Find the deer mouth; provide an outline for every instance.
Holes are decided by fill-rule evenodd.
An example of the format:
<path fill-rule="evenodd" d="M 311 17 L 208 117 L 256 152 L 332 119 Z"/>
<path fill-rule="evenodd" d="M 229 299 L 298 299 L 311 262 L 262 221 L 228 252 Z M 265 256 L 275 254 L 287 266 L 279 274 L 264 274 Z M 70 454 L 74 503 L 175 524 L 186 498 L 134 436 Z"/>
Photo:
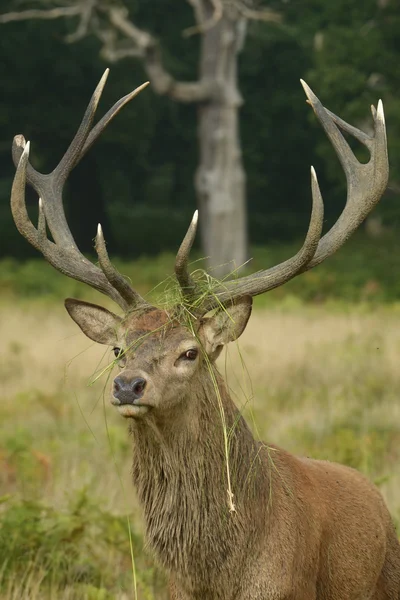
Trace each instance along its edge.
<path fill-rule="evenodd" d="M 136 418 L 141 417 L 149 412 L 151 407 L 149 405 L 136 403 L 134 404 L 118 404 L 117 407 L 119 414 L 125 418 Z"/>

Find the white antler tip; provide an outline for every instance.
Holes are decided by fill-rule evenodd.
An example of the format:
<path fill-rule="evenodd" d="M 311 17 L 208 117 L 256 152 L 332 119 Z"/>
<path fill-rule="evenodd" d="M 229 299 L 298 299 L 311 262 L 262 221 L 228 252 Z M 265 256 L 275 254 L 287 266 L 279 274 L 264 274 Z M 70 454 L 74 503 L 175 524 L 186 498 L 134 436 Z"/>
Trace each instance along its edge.
<path fill-rule="evenodd" d="M 133 98 L 146 88 L 150 83 L 148 80 L 147 82 L 145 82 L 136 88 L 129 94 L 128 94 L 127 98 L 131 99 Z"/>
<path fill-rule="evenodd" d="M 25 144 L 22 156 L 29 156 L 30 148 L 30 141 L 27 141 Z"/>
<path fill-rule="evenodd" d="M 99 222 L 97 229 L 97 237 L 98 237 L 102 238 L 103 236 L 102 227 L 100 223 Z"/>
<path fill-rule="evenodd" d="M 384 125 L 385 123 L 385 118 L 384 113 L 382 100 L 380 100 L 378 101 L 377 110 L 377 117 Z"/>
<path fill-rule="evenodd" d="M 302 79 L 300 77 L 300 82 L 307 96 L 308 96 L 309 92 L 311 92 L 311 90 L 307 83 Z"/>
<path fill-rule="evenodd" d="M 317 175 L 314 167 L 312 165 L 311 168 L 311 175 L 314 180 L 317 181 Z"/>
<path fill-rule="evenodd" d="M 198 210 L 196 210 L 193 215 L 192 222 L 193 225 L 196 226 L 198 222 Z"/>
<path fill-rule="evenodd" d="M 105 85 L 109 74 L 109 68 L 107 68 L 104 72 L 100 80 L 95 92 L 97 93 L 98 97 L 100 96 Z"/>
<path fill-rule="evenodd" d="M 315 104 L 319 103 L 319 101 L 317 97 L 312 90 L 308 85 L 303 79 L 300 79 L 301 84 L 305 93 L 307 97 L 307 101 L 313 108 Z"/>

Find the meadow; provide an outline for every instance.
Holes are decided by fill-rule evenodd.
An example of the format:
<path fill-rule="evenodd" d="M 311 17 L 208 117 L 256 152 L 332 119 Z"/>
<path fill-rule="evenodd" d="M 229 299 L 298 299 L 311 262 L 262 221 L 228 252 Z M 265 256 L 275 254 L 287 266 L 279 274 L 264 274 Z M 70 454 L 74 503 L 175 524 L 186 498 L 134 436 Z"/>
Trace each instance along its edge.
<path fill-rule="evenodd" d="M 111 352 L 85 338 L 64 310 L 62 300 L 69 295 L 111 305 L 97 294 L 57 274 L 39 259 L 22 264 L 10 260 L 0 264 L 0 599 L 125 600 L 136 597 L 141 600 L 166 600 L 165 580 L 145 546 L 141 513 L 130 480 L 130 442 L 126 423 L 109 404 L 110 377 L 106 374 L 94 381 L 100 368 L 112 362 Z M 251 320 L 238 345 L 233 345 L 220 359 L 220 366 L 257 436 L 299 454 L 343 462 L 361 470 L 380 487 L 396 523 L 400 524 L 400 369 L 400 292 L 395 264 L 397 259 L 395 237 L 383 245 L 357 238 L 338 255 L 314 271 L 257 301 Z M 166 255 L 156 259 L 144 259 L 120 266 L 145 293 L 172 272 L 172 257 Z M 284 256 L 291 249 L 280 247 L 255 251 L 255 269 Z"/>

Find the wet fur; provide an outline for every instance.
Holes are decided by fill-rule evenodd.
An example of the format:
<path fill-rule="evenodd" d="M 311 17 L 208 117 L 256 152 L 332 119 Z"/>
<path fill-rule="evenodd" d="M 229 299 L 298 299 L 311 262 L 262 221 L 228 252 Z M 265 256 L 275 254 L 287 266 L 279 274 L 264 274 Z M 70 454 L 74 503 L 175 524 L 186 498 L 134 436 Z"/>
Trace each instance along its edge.
<path fill-rule="evenodd" d="M 133 422 L 131 428 L 134 444 L 133 479 L 144 509 L 148 541 L 159 560 L 171 575 L 171 599 L 176 600 L 368 600 L 398 600 L 400 592 L 400 548 L 388 511 L 378 490 L 356 471 L 337 464 L 294 457 L 281 449 L 256 442 L 231 400 L 220 376 L 218 381 L 228 422 L 235 425 L 230 447 L 230 463 L 236 513 L 229 513 L 221 423 L 215 398 L 215 392 L 208 373 L 204 371 L 193 384 L 194 403 L 198 408 L 198 416 L 188 419 L 188 426 L 162 429 L 150 420 Z"/>

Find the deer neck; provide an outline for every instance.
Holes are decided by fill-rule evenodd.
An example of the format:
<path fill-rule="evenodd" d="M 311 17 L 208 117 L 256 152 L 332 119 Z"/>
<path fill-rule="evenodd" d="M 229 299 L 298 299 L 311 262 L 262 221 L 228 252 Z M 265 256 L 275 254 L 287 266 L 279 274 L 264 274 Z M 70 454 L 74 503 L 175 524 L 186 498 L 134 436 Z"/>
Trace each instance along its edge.
<path fill-rule="evenodd" d="M 179 408 L 179 418 L 171 418 L 172 426 L 150 420 L 133 422 L 132 429 L 134 444 L 133 479 L 144 510 L 148 540 L 160 560 L 167 569 L 195 584 L 195 579 L 203 583 L 213 577 L 213 569 L 221 573 L 221 558 L 227 564 L 232 562 L 239 546 L 246 544 L 247 550 L 252 538 L 256 539 L 266 518 L 265 502 L 260 500 L 268 496 L 268 482 L 267 463 L 263 460 L 259 445 L 254 439 L 245 421 L 234 404 L 218 371 L 214 369 L 214 380 L 202 372 Z M 229 439 L 228 462 L 226 455 L 220 405 L 222 406 Z M 228 493 L 227 462 L 228 464 L 235 512 L 230 504 Z"/>

